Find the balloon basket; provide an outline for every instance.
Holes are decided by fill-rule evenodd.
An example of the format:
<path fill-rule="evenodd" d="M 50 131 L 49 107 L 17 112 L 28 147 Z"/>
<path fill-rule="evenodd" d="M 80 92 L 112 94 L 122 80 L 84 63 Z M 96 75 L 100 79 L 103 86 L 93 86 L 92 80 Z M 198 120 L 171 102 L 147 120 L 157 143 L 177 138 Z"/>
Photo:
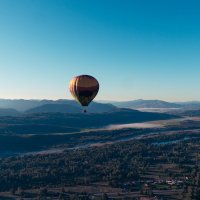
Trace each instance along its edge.
<path fill-rule="evenodd" d="M 87 110 L 86 109 L 82 109 L 84 110 L 81 112 L 86 113 L 87 113 Z"/>

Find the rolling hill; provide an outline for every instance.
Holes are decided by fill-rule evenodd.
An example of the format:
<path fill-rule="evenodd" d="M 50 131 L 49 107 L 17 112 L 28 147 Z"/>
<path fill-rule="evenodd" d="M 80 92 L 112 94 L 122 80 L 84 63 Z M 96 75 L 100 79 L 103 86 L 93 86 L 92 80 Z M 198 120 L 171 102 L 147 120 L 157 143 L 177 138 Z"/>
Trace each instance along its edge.
<path fill-rule="evenodd" d="M 14 109 L 12 109 L 0 108 L 0 117 L 3 116 L 17 116 L 21 114 L 21 113 Z"/>
<path fill-rule="evenodd" d="M 0 134 L 27 134 L 60 133 L 64 133 L 77 131 L 90 128 L 98 128 L 109 125 L 114 124 L 125 124 L 129 123 L 150 121 L 157 120 L 171 119 L 177 116 L 166 114 L 158 113 L 142 112 L 134 110 L 126 109 L 117 109 L 119 110 L 103 113 L 86 113 L 88 114 L 80 113 L 39 113 L 22 115 L 19 117 L 0 117 Z"/>
<path fill-rule="evenodd" d="M 67 104 L 46 104 L 41 106 L 39 106 L 28 110 L 24 113 L 30 114 L 37 113 L 80 113 L 82 109 L 77 106 L 75 106 Z"/>
<path fill-rule="evenodd" d="M 80 113 L 82 112 L 82 108 L 76 101 L 72 100 L 61 100 L 63 99 L 57 100 L 25 100 L 21 99 L 17 100 L 12 100 L 0 99 L 0 109 L 12 109 L 15 110 L 17 114 L 29 113 L 50 113 L 54 112 L 55 113 Z M 100 103 L 92 102 L 87 108 L 88 112 L 95 113 L 109 112 L 118 109 L 117 107 L 111 104 L 105 103 L 104 104 Z M 2 116 L 6 116 L 8 112 L 4 115 L 5 112 L 2 111 L 0 114 Z M 12 115 L 9 116 L 14 116 L 11 112 Z"/>

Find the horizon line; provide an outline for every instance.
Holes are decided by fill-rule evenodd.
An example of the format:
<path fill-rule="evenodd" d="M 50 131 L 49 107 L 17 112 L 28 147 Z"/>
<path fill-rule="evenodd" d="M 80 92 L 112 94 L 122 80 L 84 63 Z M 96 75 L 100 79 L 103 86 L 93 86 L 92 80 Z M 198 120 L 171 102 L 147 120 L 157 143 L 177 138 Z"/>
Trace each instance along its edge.
<path fill-rule="evenodd" d="M 116 102 L 123 102 L 136 101 L 140 100 L 149 101 L 149 100 L 156 101 L 163 101 L 173 103 L 177 103 L 181 102 L 179 103 L 190 102 L 200 102 L 200 98 L 199 100 L 190 100 L 186 101 L 188 100 L 183 101 L 185 100 L 174 101 L 159 99 L 146 99 L 138 98 L 140 99 L 135 99 L 123 100 L 119 101 L 121 100 L 109 100 L 101 99 L 93 100 L 93 102 L 108 103 L 111 102 L 109 103 Z M 54 99 L 50 99 L 46 98 L 48 99 L 40 98 L 42 99 L 34 98 L 0 98 L 0 100 L 19 100 L 32 101 L 30 100 L 37 101 L 42 101 L 47 100 L 52 101 L 65 100 L 69 100 L 76 101 L 75 99 L 71 98 L 72 99 L 62 98 Z"/>

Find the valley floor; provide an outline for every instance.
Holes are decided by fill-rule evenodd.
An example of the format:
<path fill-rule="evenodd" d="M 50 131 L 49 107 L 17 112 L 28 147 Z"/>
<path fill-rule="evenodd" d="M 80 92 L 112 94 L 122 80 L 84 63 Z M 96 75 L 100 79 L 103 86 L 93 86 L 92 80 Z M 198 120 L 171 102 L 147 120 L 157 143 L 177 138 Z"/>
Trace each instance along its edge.
<path fill-rule="evenodd" d="M 132 128 L 105 130 L 92 130 L 83 132 L 76 134 L 56 135 L 56 137 L 63 137 L 67 140 L 62 144 L 57 144 L 49 150 L 26 153 L 20 156 L 13 156 L 0 159 L 0 199 L 93 199 L 173 199 L 179 200 L 196 199 L 200 196 L 200 122 L 198 118 L 186 118 L 188 119 L 148 122 L 162 125 L 159 127 Z"/>

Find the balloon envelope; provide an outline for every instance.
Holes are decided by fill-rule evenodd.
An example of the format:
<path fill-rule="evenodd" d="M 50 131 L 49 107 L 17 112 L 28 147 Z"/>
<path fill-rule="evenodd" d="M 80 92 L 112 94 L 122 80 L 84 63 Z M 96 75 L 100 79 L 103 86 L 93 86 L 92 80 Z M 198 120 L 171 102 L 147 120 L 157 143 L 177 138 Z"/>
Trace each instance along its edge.
<path fill-rule="evenodd" d="M 81 75 L 73 78 L 70 82 L 70 91 L 73 97 L 83 106 L 88 106 L 91 101 L 95 98 L 99 90 L 99 84 L 97 80 L 93 77 L 88 75 Z"/>

